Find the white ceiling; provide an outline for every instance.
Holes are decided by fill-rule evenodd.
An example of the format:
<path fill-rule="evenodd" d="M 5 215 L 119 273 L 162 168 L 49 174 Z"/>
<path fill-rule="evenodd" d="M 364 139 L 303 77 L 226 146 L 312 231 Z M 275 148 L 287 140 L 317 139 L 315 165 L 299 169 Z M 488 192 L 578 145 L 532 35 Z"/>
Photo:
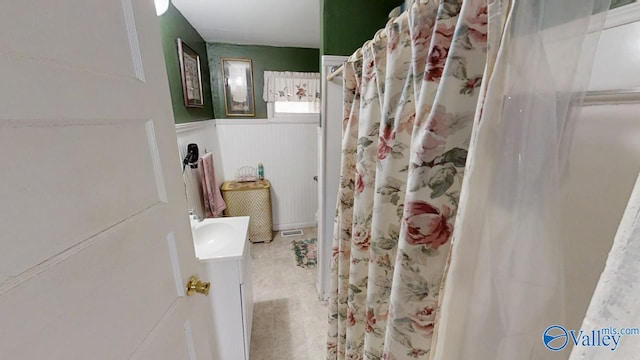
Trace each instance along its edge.
<path fill-rule="evenodd" d="M 219 42 L 243 44 L 283 46 L 320 48 L 320 5 L 319 0 L 171 0 L 175 6 L 194 27 L 207 42 Z"/>

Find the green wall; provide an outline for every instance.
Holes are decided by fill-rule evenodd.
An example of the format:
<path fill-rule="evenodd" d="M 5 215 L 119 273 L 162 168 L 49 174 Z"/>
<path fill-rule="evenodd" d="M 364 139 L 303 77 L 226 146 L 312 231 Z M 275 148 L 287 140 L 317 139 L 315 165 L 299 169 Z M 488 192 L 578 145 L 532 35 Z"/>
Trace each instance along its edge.
<path fill-rule="evenodd" d="M 175 120 L 176 123 L 182 123 L 202 120 L 206 120 L 214 118 L 211 93 L 209 67 L 207 59 L 206 42 L 176 8 L 170 3 L 168 11 L 159 18 L 160 28 L 171 96 Z M 204 104 L 204 108 L 188 108 L 184 106 L 182 86 L 176 38 L 181 38 L 185 43 L 199 54 L 201 62 L 202 81 Z"/>
<path fill-rule="evenodd" d="M 211 87 L 213 95 L 214 112 L 217 118 L 225 118 L 224 93 L 220 58 L 239 58 L 252 60 L 255 104 L 256 113 L 255 118 L 267 118 L 267 108 L 263 98 L 264 71 L 285 71 L 308 72 L 319 72 L 320 68 L 319 61 L 319 49 L 264 46 L 252 45 L 240 45 L 220 43 L 207 43 L 207 50 L 209 66 L 211 70 Z"/>
<path fill-rule="evenodd" d="M 611 4 L 610 9 L 613 9 L 622 6 L 628 5 L 636 2 L 636 0 L 611 0 Z"/>
<path fill-rule="evenodd" d="M 403 4 L 403 0 L 321 0 L 321 7 L 322 16 L 321 23 L 321 47 L 322 55 L 350 55 L 366 41 L 372 38 L 377 31 L 385 26 L 388 20 L 388 15 L 391 10 Z"/>
<path fill-rule="evenodd" d="M 321 55 L 350 55 L 366 41 L 374 37 L 375 32 L 386 25 L 389 12 L 397 6 L 403 5 L 404 0 L 321 0 Z M 637 0 L 611 0 L 611 9 L 636 2 Z"/>

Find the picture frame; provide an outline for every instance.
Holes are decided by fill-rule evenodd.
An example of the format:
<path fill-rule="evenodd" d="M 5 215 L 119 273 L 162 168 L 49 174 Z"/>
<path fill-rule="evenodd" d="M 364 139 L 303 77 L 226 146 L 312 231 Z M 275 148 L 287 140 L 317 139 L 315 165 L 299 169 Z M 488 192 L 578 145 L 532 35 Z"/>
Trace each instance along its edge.
<path fill-rule="evenodd" d="M 232 116 L 251 117 L 255 116 L 255 104 L 252 65 L 252 59 L 222 58 L 221 61 L 223 80 L 225 111 L 226 116 Z"/>
<path fill-rule="evenodd" d="M 204 102 L 202 86 L 202 80 L 200 58 L 199 54 L 180 39 L 180 38 L 177 39 L 179 60 L 181 73 L 183 92 L 184 103 L 185 107 L 189 107 L 200 108 L 204 107 Z"/>

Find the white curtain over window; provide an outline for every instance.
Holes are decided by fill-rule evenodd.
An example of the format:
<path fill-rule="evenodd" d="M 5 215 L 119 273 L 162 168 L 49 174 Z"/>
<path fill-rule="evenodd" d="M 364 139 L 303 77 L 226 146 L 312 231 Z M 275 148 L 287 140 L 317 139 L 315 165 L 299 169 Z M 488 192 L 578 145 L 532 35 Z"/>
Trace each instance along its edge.
<path fill-rule="evenodd" d="M 265 102 L 287 101 L 292 102 L 320 102 L 320 74 L 311 72 L 286 72 L 264 71 L 264 87 L 263 98 Z"/>

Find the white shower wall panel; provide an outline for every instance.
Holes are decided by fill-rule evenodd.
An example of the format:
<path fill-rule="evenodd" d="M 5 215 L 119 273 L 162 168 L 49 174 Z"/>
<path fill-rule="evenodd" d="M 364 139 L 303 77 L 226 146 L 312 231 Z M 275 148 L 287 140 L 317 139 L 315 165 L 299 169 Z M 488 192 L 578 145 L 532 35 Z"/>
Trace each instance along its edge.
<path fill-rule="evenodd" d="M 573 329 L 579 329 L 596 285 L 604 266 L 615 235 L 640 169 L 640 122 L 637 115 L 640 111 L 640 104 L 617 104 L 613 103 L 584 107 L 576 123 L 572 149 L 562 189 L 560 226 L 561 224 L 565 261 L 566 327 Z M 610 12 L 607 19 L 608 27 L 602 32 L 594 61 L 589 90 L 623 90 L 640 87 L 640 71 L 637 65 L 640 58 L 640 43 L 638 39 L 640 21 L 616 26 L 611 25 L 618 18 L 640 20 L 640 9 L 640 4 L 633 4 Z"/>

